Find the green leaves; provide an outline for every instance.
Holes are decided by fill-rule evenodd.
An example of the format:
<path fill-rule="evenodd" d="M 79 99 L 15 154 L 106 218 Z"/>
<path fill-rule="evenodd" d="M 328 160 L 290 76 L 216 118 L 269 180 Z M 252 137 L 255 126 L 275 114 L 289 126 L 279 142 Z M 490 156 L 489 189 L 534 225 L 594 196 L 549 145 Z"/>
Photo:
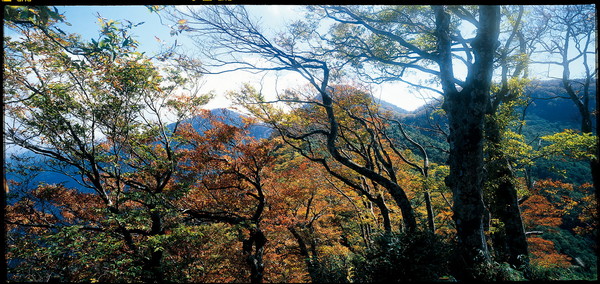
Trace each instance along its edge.
<path fill-rule="evenodd" d="M 570 129 L 566 129 L 565 131 L 554 134 L 541 137 L 542 140 L 550 143 L 552 143 L 542 148 L 540 152 L 542 156 L 555 156 L 568 157 L 582 160 L 595 158 L 595 150 L 597 146 L 597 138 L 591 133 L 583 133 Z"/>
<path fill-rule="evenodd" d="M 534 162 L 531 160 L 533 153 L 533 147 L 526 143 L 524 135 L 515 132 L 510 130 L 506 130 L 504 134 L 503 141 L 501 145 L 501 150 L 509 160 L 521 166 L 530 165 Z"/>
<path fill-rule="evenodd" d="M 55 7 L 41 6 L 13 6 L 6 5 L 4 8 L 4 19 L 11 22 L 21 24 L 30 23 L 39 26 L 45 27 L 52 23 L 60 21 L 64 21 L 64 16 L 57 11 L 59 10 Z"/>
<path fill-rule="evenodd" d="M 124 56 L 133 53 L 140 43 L 132 36 L 130 32 L 133 28 L 142 25 L 143 22 L 135 24 L 125 20 L 124 23 L 119 21 L 109 20 L 100 17 L 98 20 L 100 27 L 100 35 L 98 39 L 91 39 L 90 49 L 95 52 L 104 52 L 110 54 L 114 60 L 118 57 Z"/>

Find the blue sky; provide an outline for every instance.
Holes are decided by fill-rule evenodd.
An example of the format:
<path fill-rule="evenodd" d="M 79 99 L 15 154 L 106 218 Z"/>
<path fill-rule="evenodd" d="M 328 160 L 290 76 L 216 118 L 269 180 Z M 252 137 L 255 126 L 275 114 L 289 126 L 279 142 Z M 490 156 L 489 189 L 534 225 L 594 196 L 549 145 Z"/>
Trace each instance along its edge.
<path fill-rule="evenodd" d="M 160 50 L 161 44 L 157 39 L 158 37 L 165 45 L 170 46 L 176 39 L 178 43 L 193 48 L 193 44 L 185 35 L 171 36 L 169 24 L 163 17 L 162 24 L 159 15 L 152 13 L 144 5 L 130 6 L 89 6 L 57 6 L 60 12 L 64 14 L 71 26 L 60 25 L 61 29 L 67 32 L 80 34 L 85 41 L 93 38 L 97 38 L 99 29 L 97 17 L 98 14 L 106 19 L 119 21 L 124 19 L 134 23 L 145 22 L 132 31 L 139 44 L 140 50 L 151 56 Z M 306 83 L 299 75 L 292 73 L 270 73 L 266 76 L 251 74 L 244 72 L 205 76 L 205 83 L 204 88 L 206 92 L 214 90 L 218 97 L 206 107 L 213 108 L 231 106 L 230 102 L 225 100 L 223 94 L 229 91 L 239 89 L 243 83 L 249 83 L 256 86 L 263 85 L 263 91 L 272 95 L 277 91 L 281 91 L 285 88 L 299 86 Z M 275 32 L 300 14 L 303 7 L 283 5 L 257 5 L 248 7 L 250 13 L 260 21 L 268 31 Z M 398 96 L 398 87 L 392 84 L 385 87 L 376 87 L 373 92 L 376 97 L 388 101 L 408 110 L 416 109 L 424 103 L 421 97 L 408 94 Z M 386 91 L 386 88 L 394 90 L 393 95 L 389 95 L 392 91 Z"/>
<path fill-rule="evenodd" d="M 169 34 L 170 30 L 168 26 L 161 24 L 159 17 L 156 13 L 152 13 L 144 6 L 57 6 L 60 12 L 64 14 L 67 21 L 73 25 L 71 26 L 62 25 L 61 28 L 66 31 L 81 34 L 84 40 L 88 40 L 97 37 L 99 28 L 97 17 L 98 13 L 101 16 L 110 20 L 127 20 L 133 23 L 138 23 L 143 22 L 145 23 L 135 28 L 133 32 L 140 44 L 140 50 L 150 53 L 159 52 L 160 44 L 155 37 L 159 38 L 162 40 L 171 42 L 177 39 Z"/>
<path fill-rule="evenodd" d="M 160 50 L 161 44 L 157 39 L 161 40 L 165 46 L 170 46 L 177 40 L 178 45 L 182 44 L 192 50 L 194 45 L 185 35 L 171 36 L 169 22 L 163 17 L 161 24 L 161 18 L 156 13 L 152 13 L 144 6 L 139 6 L 57 6 L 60 12 L 64 14 L 71 26 L 63 25 L 59 27 L 67 32 L 78 33 L 86 40 L 97 37 L 99 28 L 97 18 L 98 14 L 106 19 L 119 21 L 125 19 L 133 23 L 145 23 L 133 29 L 132 33 L 139 42 L 139 49 L 151 56 Z M 237 72 L 219 75 L 207 75 L 204 79 L 204 92 L 214 90 L 218 97 L 206 107 L 213 108 L 230 106 L 230 102 L 226 101 L 223 95 L 229 91 L 238 89 L 247 82 L 257 86 L 261 84 L 265 86 L 264 91 L 271 90 L 274 95 L 276 87 L 280 92 L 282 88 L 291 86 L 281 82 L 302 84 L 300 77 L 294 74 L 271 74 L 267 76 L 251 74 L 246 72 Z M 282 5 L 260 5 L 248 7 L 251 14 L 261 21 L 267 29 L 274 32 L 298 15 L 298 7 Z"/>
<path fill-rule="evenodd" d="M 158 38 L 168 46 L 172 45 L 175 40 L 180 44 L 184 45 L 188 50 L 193 50 L 194 46 L 186 35 L 170 36 L 169 22 L 164 19 L 162 25 L 159 15 L 150 12 L 146 6 L 57 6 L 60 12 L 65 14 L 66 19 L 72 26 L 61 25 L 64 31 L 81 34 L 85 41 L 97 37 L 99 28 L 97 18 L 98 13 L 102 17 L 112 20 L 121 20 L 125 19 L 134 23 L 145 22 L 132 31 L 140 43 L 139 48 L 151 56 L 160 50 L 161 44 L 157 39 Z M 256 75 L 243 72 L 204 76 L 205 82 L 204 88 L 206 92 L 214 90 L 218 97 L 208 105 L 209 108 L 222 107 L 227 107 L 231 105 L 221 96 L 228 91 L 239 89 L 243 83 L 250 83 L 256 86 L 263 85 L 262 90 L 267 96 L 288 87 L 300 86 L 306 83 L 299 75 L 292 73 L 273 73 Z M 249 6 L 249 12 L 261 21 L 268 31 L 276 31 L 287 23 L 300 15 L 303 8 L 298 6 L 274 5 Z M 413 110 L 424 104 L 423 98 L 417 94 L 411 94 L 405 91 L 405 87 L 400 83 L 377 86 L 373 91 L 373 95 L 408 110 Z M 533 70 L 532 75 L 544 77 L 553 67 L 544 66 L 537 70 Z"/>

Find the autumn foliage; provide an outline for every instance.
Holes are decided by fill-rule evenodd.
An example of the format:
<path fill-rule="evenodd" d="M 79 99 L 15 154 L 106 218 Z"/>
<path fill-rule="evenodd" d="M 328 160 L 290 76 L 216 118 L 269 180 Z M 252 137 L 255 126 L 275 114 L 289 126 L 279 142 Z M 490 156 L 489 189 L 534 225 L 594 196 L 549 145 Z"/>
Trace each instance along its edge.
<path fill-rule="evenodd" d="M 100 36 L 89 43 L 52 26 L 64 18 L 49 7 L 6 7 L 6 26 L 21 34 L 21 38 L 5 37 L 4 72 L 5 110 L 12 121 L 4 126 L 7 141 L 30 151 L 7 162 L 5 221 L 7 279 L 16 282 L 163 282 L 258 283 L 446 281 L 464 278 L 457 269 L 474 260 L 465 258 L 457 214 L 465 200 L 449 188 L 447 124 L 418 125 L 414 114 L 400 115 L 382 107 L 366 86 L 356 83 L 330 84 L 324 92 L 315 92 L 314 85 L 282 92 L 275 101 L 266 102 L 263 93 L 248 84 L 228 95 L 247 116 L 227 109 L 204 109 L 212 94 L 200 94 L 197 82 L 202 74 L 199 62 L 167 51 L 156 58 L 161 64 L 137 51 L 138 44 L 129 32 L 139 24 L 100 19 Z M 492 252 L 490 261 L 471 274 L 485 280 L 560 280 L 546 271 L 571 274 L 572 278 L 594 278 L 597 246 L 590 241 L 597 237 L 597 202 L 593 184 L 529 176 L 531 166 L 544 155 L 556 155 L 563 159 L 590 159 L 595 146 L 590 136 L 568 131 L 540 138 L 549 144 L 536 150 L 525 142 L 525 135 L 510 130 L 496 133 L 504 145 L 487 145 L 485 172 L 504 164 L 511 175 L 501 175 L 485 182 L 484 205 L 495 204 L 500 183 L 516 185 L 513 211 L 524 225 L 528 254 L 519 268 L 499 256 L 502 249 L 500 211 L 486 207 L 480 216 L 483 242 Z M 444 110 L 438 105 L 430 114 L 447 120 Z M 50 174 L 66 178 L 57 182 L 42 179 Z M 415 7 L 413 13 L 430 19 L 428 14 Z M 427 136 L 423 131 L 436 132 L 442 139 Z M 179 20 L 179 33 L 190 26 Z M 256 126 L 269 131 L 256 135 Z M 471 13 L 468 8 L 455 8 L 461 13 Z"/>

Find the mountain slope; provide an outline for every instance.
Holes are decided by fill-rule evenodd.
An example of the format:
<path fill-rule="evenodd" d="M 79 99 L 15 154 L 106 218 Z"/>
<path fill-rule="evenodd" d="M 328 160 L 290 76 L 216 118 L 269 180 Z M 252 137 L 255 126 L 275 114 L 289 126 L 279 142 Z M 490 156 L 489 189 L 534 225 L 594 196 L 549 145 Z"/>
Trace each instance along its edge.
<path fill-rule="evenodd" d="M 516 112 L 524 119 L 525 123 L 522 129 L 522 133 L 525 137 L 525 141 L 536 148 L 540 137 L 560 132 L 569 129 L 579 130 L 581 126 L 581 117 L 576 106 L 568 97 L 561 85 L 560 81 L 553 80 L 551 81 L 540 81 L 532 84 L 525 92 L 532 101 L 529 105 L 517 108 Z M 431 105 L 422 107 L 412 112 L 398 116 L 407 127 L 407 131 L 412 135 L 414 139 L 421 142 L 425 145 L 433 145 L 429 148 L 430 159 L 438 163 L 444 163 L 448 155 L 436 148 L 447 148 L 447 143 L 442 135 L 438 134 L 437 125 L 442 129 L 447 129 L 447 120 L 440 110 L 442 102 L 436 102 Z M 542 159 L 537 160 L 531 171 L 536 179 L 543 179 L 550 178 L 567 182 L 579 184 L 592 181 L 589 165 L 586 161 L 577 161 L 566 159 Z M 596 105 L 596 85 L 592 84 L 591 89 L 590 108 Z M 559 173 L 566 169 L 566 174 Z M 399 132 L 396 137 L 401 137 Z M 595 118 L 593 122 L 595 130 Z"/>
<path fill-rule="evenodd" d="M 222 108 L 219 108 L 210 110 L 210 115 L 219 121 L 223 122 L 229 125 L 235 126 L 242 127 L 244 123 L 243 120 L 245 116 L 233 110 Z M 272 129 L 265 125 L 259 123 L 257 124 L 253 124 L 248 127 L 249 132 L 248 135 L 256 139 L 265 139 L 269 138 L 272 133 Z M 199 116 L 191 118 L 182 121 L 182 123 L 190 123 L 194 129 L 201 132 L 202 131 L 208 130 L 211 126 L 208 120 Z M 175 124 L 171 124 L 166 127 L 172 130 Z"/>
<path fill-rule="evenodd" d="M 52 165 L 52 160 L 44 156 L 29 151 L 25 151 L 17 155 L 6 157 L 5 164 L 6 176 L 7 180 L 12 180 L 23 183 L 23 186 L 34 187 L 39 183 L 54 184 L 63 184 L 67 187 L 76 188 L 85 192 L 90 191 L 79 184 L 75 179 L 52 169 L 57 165 Z M 243 122 L 243 115 L 232 110 L 226 109 L 212 109 L 211 113 L 215 118 L 230 125 L 242 126 Z M 270 137 L 273 129 L 261 124 L 254 124 L 249 127 L 249 136 L 258 139 L 266 139 Z M 210 126 L 209 120 L 199 117 L 193 117 L 182 122 L 190 123 L 197 131 L 206 131 Z M 77 169 L 71 166 L 66 166 L 63 170 L 77 176 Z M 166 127 L 172 130 L 175 124 L 171 124 Z"/>

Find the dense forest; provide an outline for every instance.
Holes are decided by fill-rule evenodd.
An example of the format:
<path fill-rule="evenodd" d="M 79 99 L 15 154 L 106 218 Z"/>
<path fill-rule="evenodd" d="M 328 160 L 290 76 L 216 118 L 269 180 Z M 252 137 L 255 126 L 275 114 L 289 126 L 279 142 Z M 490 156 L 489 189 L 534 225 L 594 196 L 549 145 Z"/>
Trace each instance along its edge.
<path fill-rule="evenodd" d="M 189 35 L 196 47 L 169 47 L 154 56 L 141 52 L 134 30 L 143 24 L 99 18 L 99 36 L 89 41 L 59 28 L 68 21 L 58 8 L 43 6 L 4 6 L 4 28 L 14 33 L 4 37 L 4 147 L 12 149 L 4 161 L 6 279 L 10 282 L 333 282 L 597 280 L 597 199 L 598 173 L 596 18 L 595 5 L 534 6 L 307 6 L 305 19 L 290 23 L 286 31 L 271 37 L 248 14 L 245 6 L 180 7 L 146 6 L 172 26 L 172 34 Z M 200 79 L 207 75 L 238 71 L 298 73 L 305 81 L 301 87 L 270 91 L 249 83 L 234 87 L 225 95 L 202 90 Z M 396 90 L 397 97 L 415 90 L 438 94 L 415 111 L 406 111 L 373 95 L 371 86 L 386 82 L 404 82 L 407 87 Z M 563 77 L 539 79 L 529 75 L 533 64 L 551 64 Z M 234 102 L 230 109 L 207 109 L 206 104 L 219 94 Z M 583 66 L 583 75 L 571 76 L 573 66 Z M 194 57 L 184 50 L 197 47 Z M 459 64 L 467 75 L 458 75 Z"/>

